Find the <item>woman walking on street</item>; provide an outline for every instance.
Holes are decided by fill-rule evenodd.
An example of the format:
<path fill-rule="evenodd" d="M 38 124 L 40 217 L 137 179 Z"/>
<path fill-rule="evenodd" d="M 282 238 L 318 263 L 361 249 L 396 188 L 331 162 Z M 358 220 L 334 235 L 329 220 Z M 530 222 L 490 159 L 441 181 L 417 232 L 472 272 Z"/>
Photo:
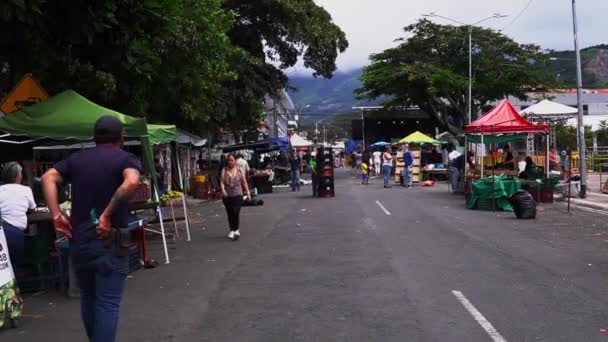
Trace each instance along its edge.
<path fill-rule="evenodd" d="M 383 158 L 383 162 L 384 184 L 384 188 L 390 188 L 390 181 L 392 170 L 393 163 L 393 159 L 392 152 L 390 147 L 387 147 L 385 152 L 382 157 Z"/>
<path fill-rule="evenodd" d="M 245 176 L 239 167 L 237 167 L 236 158 L 234 154 L 229 154 L 226 158 L 227 166 L 222 170 L 221 179 L 221 188 L 223 196 L 223 202 L 227 213 L 230 230 L 228 238 L 235 241 L 240 237 L 239 224 L 239 220 L 240 210 L 243 203 L 243 193 L 245 192 L 248 201 L 251 201 L 251 197 L 248 185 Z"/>

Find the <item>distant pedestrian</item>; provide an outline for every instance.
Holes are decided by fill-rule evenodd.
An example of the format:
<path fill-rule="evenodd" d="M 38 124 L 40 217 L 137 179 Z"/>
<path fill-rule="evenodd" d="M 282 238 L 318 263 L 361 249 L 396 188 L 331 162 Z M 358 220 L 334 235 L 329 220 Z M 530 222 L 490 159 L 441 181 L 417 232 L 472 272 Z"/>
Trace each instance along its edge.
<path fill-rule="evenodd" d="M 237 165 L 245 177 L 247 178 L 249 174 L 250 168 L 249 164 L 242 154 L 238 154 L 237 156 L 237 160 L 236 161 Z"/>
<path fill-rule="evenodd" d="M 238 240 L 240 237 L 239 222 L 240 210 L 243 203 L 243 196 L 245 192 L 248 201 L 251 201 L 251 195 L 246 178 L 241 168 L 237 166 L 235 154 L 229 154 L 226 158 L 227 166 L 222 170 L 221 181 L 221 188 L 223 196 L 223 203 L 227 213 L 230 230 L 228 238 L 234 241 Z"/>
<path fill-rule="evenodd" d="M 362 184 L 365 185 L 369 184 L 369 174 L 368 165 L 366 161 L 364 159 L 361 164 L 361 170 Z"/>
<path fill-rule="evenodd" d="M 300 191 L 300 172 L 302 168 L 302 160 L 297 152 L 297 151 L 294 150 L 291 155 L 289 162 L 290 162 L 291 174 L 291 183 L 292 191 Z"/>
<path fill-rule="evenodd" d="M 383 159 L 383 164 L 384 184 L 384 188 L 389 188 L 391 187 L 390 182 L 392 172 L 393 164 L 393 159 L 392 152 L 390 147 L 387 147 L 385 152 L 384 152 L 382 157 Z"/>
<path fill-rule="evenodd" d="M 413 171 L 412 169 L 414 160 L 412 152 L 409 150 L 409 146 L 407 143 L 403 145 L 403 158 L 404 162 L 403 179 L 403 186 L 406 187 L 411 187 L 412 183 L 412 179 Z"/>
<path fill-rule="evenodd" d="M 381 172 L 382 158 L 382 152 L 378 151 L 374 151 L 372 155 L 373 156 L 374 174 L 375 176 L 379 176 Z"/>
<path fill-rule="evenodd" d="M 311 157 L 309 163 L 309 167 L 311 172 L 312 188 L 313 193 L 313 197 L 318 197 L 319 179 L 316 157 L 318 153 L 318 149 L 316 149 L 312 152 Z"/>

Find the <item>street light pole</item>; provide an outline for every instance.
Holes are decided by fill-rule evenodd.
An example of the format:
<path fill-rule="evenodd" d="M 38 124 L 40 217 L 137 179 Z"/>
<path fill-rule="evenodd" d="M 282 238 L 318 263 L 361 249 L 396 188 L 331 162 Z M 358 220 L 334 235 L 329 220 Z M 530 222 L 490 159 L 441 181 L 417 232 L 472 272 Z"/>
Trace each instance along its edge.
<path fill-rule="evenodd" d="M 362 145 L 364 150 L 366 146 L 365 141 L 365 131 L 364 114 L 364 110 L 365 109 L 361 108 L 361 113 L 362 131 Z"/>
<path fill-rule="evenodd" d="M 573 25 L 574 35 L 574 41 L 576 57 L 577 71 L 577 91 L 578 115 L 577 136 L 579 155 L 579 163 L 580 183 L 581 187 L 580 192 L 580 197 L 585 199 L 586 195 L 587 176 L 586 157 L 586 151 L 584 131 L 583 109 L 582 96 L 582 76 L 581 57 L 578 42 L 578 30 L 576 6 L 576 0 L 572 0 Z"/>
<path fill-rule="evenodd" d="M 469 59 L 468 92 L 468 119 L 467 123 L 470 124 L 472 121 L 472 26 L 469 25 L 468 29 L 469 37 Z"/>

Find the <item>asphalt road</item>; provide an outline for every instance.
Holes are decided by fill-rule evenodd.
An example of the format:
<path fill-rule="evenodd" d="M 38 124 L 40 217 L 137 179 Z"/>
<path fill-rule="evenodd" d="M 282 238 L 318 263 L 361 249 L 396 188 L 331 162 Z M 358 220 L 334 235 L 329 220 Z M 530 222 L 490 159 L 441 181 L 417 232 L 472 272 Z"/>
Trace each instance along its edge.
<path fill-rule="evenodd" d="M 463 198 L 448 194 L 447 186 L 383 189 L 381 179 L 374 179 L 366 187 L 343 171 L 337 171 L 337 197 L 332 199 L 312 199 L 307 188 L 295 193 L 285 190 L 265 196 L 266 206 L 243 209 L 242 238 L 237 242 L 228 241 L 225 215 L 219 203 L 196 209 L 192 243 L 179 242 L 171 251 L 173 263 L 150 270 L 139 271 L 127 283 L 118 341 L 608 341 L 607 292 L 608 264 L 605 250 L 608 246 L 608 216 L 584 211 L 568 214 L 561 204 L 541 206 L 537 221 L 514 220 L 513 214 L 465 210 Z M 78 314 L 78 303 L 52 294 L 44 294 L 26 299 L 26 313 L 20 329 L 0 331 L 0 341 L 85 340 Z"/>

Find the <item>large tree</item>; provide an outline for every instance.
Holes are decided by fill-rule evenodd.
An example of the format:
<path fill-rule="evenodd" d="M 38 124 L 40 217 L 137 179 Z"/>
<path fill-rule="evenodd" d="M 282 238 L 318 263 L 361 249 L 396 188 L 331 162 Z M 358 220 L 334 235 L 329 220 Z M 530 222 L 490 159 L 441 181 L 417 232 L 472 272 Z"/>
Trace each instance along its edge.
<path fill-rule="evenodd" d="M 282 0 L 223 0 L 224 7 L 234 13 L 235 20 L 229 34 L 233 44 L 244 52 L 233 56 L 230 65 L 237 75 L 236 79 L 230 80 L 224 83 L 224 94 L 217 104 L 217 108 L 222 108 L 222 119 L 230 123 L 233 129 L 250 129 L 257 119 L 261 119 L 263 95 L 274 95 L 280 90 L 288 87 L 288 78 L 284 70 L 295 65 L 301 57 L 305 67 L 312 68 L 314 76 L 330 78 L 336 69 L 336 59 L 339 53 L 343 52 L 348 46 L 345 34 L 333 21 L 329 13 L 323 8 L 315 4 L 313 0 L 286 1 Z"/>
<path fill-rule="evenodd" d="M 52 94 L 71 88 L 96 101 L 132 115 L 147 116 L 156 121 L 172 122 L 206 120 L 213 113 L 212 104 L 220 90 L 219 83 L 236 76 L 228 70 L 228 59 L 239 50 L 233 47 L 227 35 L 233 21 L 233 14 L 221 7 L 221 0 L 116 0 L 94 1 L 59 0 L 54 1 L 36 0 L 8 0 L 0 4 L 0 24 L 10 32 L 0 37 L 0 73 L 4 90 L 10 89 L 23 74 L 32 72 Z"/>
<path fill-rule="evenodd" d="M 361 77 L 362 87 L 354 92 L 361 98 L 374 99 L 385 97 L 384 106 L 389 107 L 417 106 L 426 112 L 440 127 L 455 132 L 460 132 L 467 117 L 468 69 L 468 28 L 436 24 L 426 20 L 422 20 L 404 28 L 407 38 L 401 38 L 398 46 L 371 56 L 372 64 L 366 67 Z M 530 44 L 519 44 L 503 34 L 489 29 L 474 27 L 472 31 L 473 39 L 473 77 L 472 106 L 473 116 L 492 102 L 510 95 L 524 99 L 531 89 L 542 87 L 550 83 L 551 78 L 539 70 L 539 65 L 546 63 L 546 57 L 538 46 Z"/>

